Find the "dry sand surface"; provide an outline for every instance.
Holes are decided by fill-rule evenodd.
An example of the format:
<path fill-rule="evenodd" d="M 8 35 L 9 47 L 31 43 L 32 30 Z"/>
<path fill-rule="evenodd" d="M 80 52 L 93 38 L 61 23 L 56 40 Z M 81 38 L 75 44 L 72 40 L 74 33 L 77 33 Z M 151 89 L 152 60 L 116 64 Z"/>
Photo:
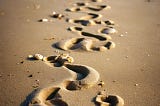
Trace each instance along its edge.
<path fill-rule="evenodd" d="M 95 98 L 99 91 L 106 90 L 107 95 L 119 95 L 124 101 L 125 106 L 160 106 L 160 91 L 159 93 L 160 85 L 160 41 L 160 0 L 102 0 L 102 2 L 91 2 L 91 0 L 0 0 L 0 59 L 1 57 L 0 66 L 0 106 L 25 106 L 30 102 L 36 88 L 42 88 L 59 84 L 66 79 L 71 78 L 72 74 L 62 67 L 51 67 L 47 65 L 42 61 L 33 61 L 27 60 L 27 55 L 39 53 L 45 56 L 53 56 L 58 55 L 57 50 L 61 53 L 69 53 L 74 59 L 74 64 L 79 64 L 92 67 L 100 76 L 97 83 L 104 82 L 104 86 L 101 87 L 96 84 L 92 87 L 85 89 L 66 92 L 60 91 L 62 98 L 69 106 L 95 106 Z M 96 48 L 85 48 L 85 45 L 89 46 L 92 41 L 95 46 L 99 45 L 103 46 L 106 41 L 99 36 L 95 38 L 94 35 L 100 35 L 97 31 L 107 25 L 101 25 L 97 24 L 92 26 L 82 26 L 87 22 L 82 23 L 66 22 L 66 18 L 72 19 L 72 21 L 77 20 L 81 17 L 85 19 L 93 20 L 96 19 L 98 14 L 101 14 L 98 20 L 113 20 L 115 24 L 113 27 L 119 32 L 107 35 L 113 39 L 111 39 L 116 45 L 116 47 L 111 49 L 106 49 L 109 47 L 102 47 L 103 52 Z M 62 44 L 66 39 L 77 38 L 77 37 L 84 38 L 84 37 L 88 40 L 79 39 L 83 41 L 77 47 L 84 46 L 82 50 L 67 50 L 63 50 L 56 48 L 54 44 L 58 42 L 62 42 L 57 46 L 65 46 Z M 86 8 L 81 11 L 66 11 L 67 8 L 72 10 L 77 2 L 87 2 L 91 5 L 107 5 L 111 6 L 111 9 L 103 9 L 99 11 L 95 11 L 94 9 Z M 65 16 L 61 18 L 53 18 L 53 13 L 54 11 Z M 83 28 L 83 31 L 71 30 L 66 29 L 73 26 Z M 92 76 L 89 78 L 93 78 L 93 82 L 97 80 Z M 89 15 L 85 12 L 96 14 Z M 39 22 L 42 18 L 44 22 Z M 46 23 L 44 19 L 48 19 Z M 84 49 L 89 50 L 91 51 L 85 51 Z M 94 7 L 98 9 L 102 8 Z M 92 79 L 88 80 L 92 82 Z"/>

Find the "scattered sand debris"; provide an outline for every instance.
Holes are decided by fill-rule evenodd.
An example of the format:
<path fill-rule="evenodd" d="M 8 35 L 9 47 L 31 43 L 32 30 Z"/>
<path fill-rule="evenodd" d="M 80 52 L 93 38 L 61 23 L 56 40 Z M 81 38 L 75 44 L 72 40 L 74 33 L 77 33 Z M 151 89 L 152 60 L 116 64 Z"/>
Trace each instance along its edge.
<path fill-rule="evenodd" d="M 34 58 L 34 56 L 32 55 L 28 55 L 28 58 Z"/>
<path fill-rule="evenodd" d="M 139 86 L 139 84 L 135 84 L 135 86 Z"/>
<path fill-rule="evenodd" d="M 23 61 L 19 62 L 22 64 L 25 62 Z"/>
<path fill-rule="evenodd" d="M 100 81 L 99 85 L 98 83 L 98 86 L 103 87 L 105 83 L 103 81 Z"/>
<path fill-rule="evenodd" d="M 35 81 L 37 82 L 35 83 L 39 85 L 40 84 L 40 80 L 36 79 Z"/>
<path fill-rule="evenodd" d="M 35 81 L 39 82 L 39 80 L 37 78 Z"/>
<path fill-rule="evenodd" d="M 31 78 L 32 77 L 33 77 L 32 73 L 31 75 L 27 76 Z"/>
<path fill-rule="evenodd" d="M 2 77 L 1 73 L 0 76 L 1 77 Z"/>
<path fill-rule="evenodd" d="M 40 54 L 37 54 L 33 55 L 28 55 L 28 58 L 31 59 L 42 60 L 43 58 L 44 57 Z"/>
<path fill-rule="evenodd" d="M 40 18 L 39 22 L 48 22 L 49 20 L 45 18 L 41 19 Z"/>
<path fill-rule="evenodd" d="M 53 14 L 53 18 L 56 18 L 61 19 L 65 16 L 64 15 L 56 13 L 56 12 L 51 13 Z"/>
<path fill-rule="evenodd" d="M 118 36 L 122 37 L 125 35 L 121 34 Z"/>
<path fill-rule="evenodd" d="M 118 32 L 112 27 L 107 27 L 109 28 L 103 28 L 98 30 L 99 33 L 108 34 L 113 34 Z"/>
<path fill-rule="evenodd" d="M 22 64 L 25 62 L 23 61 L 16 63 L 17 65 Z"/>
<path fill-rule="evenodd" d="M 61 52 L 59 50 L 55 50 L 55 52 L 59 54 Z"/>

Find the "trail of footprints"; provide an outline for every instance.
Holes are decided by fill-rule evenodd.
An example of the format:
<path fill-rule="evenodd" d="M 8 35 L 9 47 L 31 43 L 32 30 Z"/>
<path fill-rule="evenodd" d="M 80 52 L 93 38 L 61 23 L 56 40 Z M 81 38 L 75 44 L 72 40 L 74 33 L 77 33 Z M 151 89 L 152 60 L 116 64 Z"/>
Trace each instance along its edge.
<path fill-rule="evenodd" d="M 35 95 L 32 99 L 29 105 L 30 106 L 68 106 L 67 102 L 63 100 L 63 99 L 61 96 L 61 92 L 66 92 L 78 90 L 87 89 L 98 84 L 98 83 L 100 76 L 98 72 L 93 68 L 85 65 L 77 64 L 73 64 L 74 60 L 72 57 L 67 54 L 62 54 L 55 56 L 50 56 L 46 57 L 40 54 L 36 54 L 34 55 L 29 55 L 29 57 L 27 58 L 34 60 L 40 60 L 44 62 L 46 64 L 50 66 L 61 67 L 65 69 L 72 74 L 72 77 L 64 80 L 61 84 L 51 86 L 41 89 L 38 90 Z M 124 105 L 124 101 L 123 100 L 120 96 L 116 95 L 107 95 L 106 92 L 102 91 L 97 94 L 97 95 L 94 102 L 100 106 L 122 106 Z"/>
<path fill-rule="evenodd" d="M 72 74 L 72 77 L 64 80 L 62 83 L 44 88 L 37 90 L 37 92 L 33 95 L 35 95 L 30 101 L 29 106 L 68 106 L 67 101 L 64 101 L 61 95 L 62 92 L 66 92 L 84 89 L 87 89 L 98 84 L 98 83 L 100 76 L 98 72 L 93 68 L 85 65 L 77 64 L 73 64 L 74 60 L 72 57 L 67 54 L 61 54 L 54 56 L 50 56 L 46 57 L 40 54 L 30 55 L 28 57 L 29 59 L 36 60 L 40 60 L 42 61 L 49 66 L 54 67 L 59 67 L 63 68 Z M 80 35 L 80 37 L 76 37 L 63 40 L 60 41 L 55 44 L 55 47 L 66 51 L 71 50 L 77 50 L 79 49 L 87 51 L 105 51 L 108 49 L 115 48 L 115 44 L 112 40 L 110 42 L 111 38 L 110 34 L 114 34 L 117 31 L 113 28 L 114 22 L 110 20 L 103 21 L 99 20 L 102 16 L 103 15 L 92 13 L 86 13 L 86 16 L 81 17 L 78 19 L 73 19 L 65 18 L 66 22 L 73 24 L 77 24 L 82 25 L 78 27 L 73 26 L 68 28 L 68 31 L 70 31 L 78 35 Z M 94 102 L 96 106 L 122 106 L 124 105 L 124 101 L 120 96 L 116 95 L 107 95 L 105 91 L 100 91 L 95 98 Z M 111 8 L 109 7 L 111 6 L 101 5 L 97 5 L 91 6 L 90 3 L 80 2 L 77 3 L 73 5 L 76 7 L 68 8 L 67 7 L 66 11 L 71 12 L 78 12 L 90 10 L 91 11 L 100 11 Z M 101 25 L 105 28 L 99 29 L 98 30 L 98 36 L 97 34 L 93 34 L 89 32 L 84 31 L 84 27 L 81 27 L 84 26 L 88 26 L 97 25 L 97 24 Z M 66 17 L 62 14 L 58 14 L 54 12 L 53 15 L 54 18 L 58 18 L 61 19 Z M 102 0 L 88 0 L 91 2 L 102 2 Z"/>
<path fill-rule="evenodd" d="M 83 37 L 77 37 L 64 40 L 60 41 L 55 44 L 55 47 L 64 50 L 75 50 L 79 49 L 87 51 L 105 51 L 108 49 L 115 48 L 115 44 L 113 41 L 109 41 L 112 39 L 111 38 L 110 34 L 113 34 L 117 32 L 113 27 L 114 23 L 113 21 L 109 20 L 104 21 L 100 20 L 103 17 L 101 16 L 103 15 L 89 12 L 86 12 L 86 10 L 96 11 L 100 11 L 111 8 L 109 7 L 111 6 L 101 5 L 90 6 L 89 3 L 87 3 L 79 2 L 75 4 L 75 7 L 65 9 L 67 10 L 65 11 L 72 12 L 80 12 L 85 10 L 84 14 L 86 14 L 86 15 L 81 17 L 78 19 L 72 19 L 66 18 L 66 22 L 73 24 L 75 24 L 82 25 L 79 27 L 70 27 L 69 26 L 68 31 L 75 32 Z M 82 26 L 94 26 L 96 25 L 101 25 L 105 28 L 100 29 L 99 28 L 97 32 L 100 34 L 93 34 L 89 32 L 84 31 L 83 27 Z M 101 45 L 98 45 L 102 40 L 104 42 L 99 44 Z M 96 38 L 97 40 L 94 39 L 94 40 L 91 38 Z"/>

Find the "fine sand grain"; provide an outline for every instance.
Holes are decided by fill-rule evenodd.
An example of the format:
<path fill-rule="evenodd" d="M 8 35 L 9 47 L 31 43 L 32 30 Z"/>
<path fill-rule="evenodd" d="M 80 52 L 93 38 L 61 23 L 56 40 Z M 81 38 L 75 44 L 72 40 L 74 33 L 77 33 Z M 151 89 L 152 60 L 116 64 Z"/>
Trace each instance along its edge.
<path fill-rule="evenodd" d="M 40 97 L 44 101 L 52 99 L 48 104 L 57 104 L 60 106 L 95 106 L 101 104 L 106 104 L 111 103 L 113 99 L 119 102 L 121 106 L 124 102 L 124 106 L 160 106 L 160 78 L 160 65 L 160 20 L 160 0 L 78 0 L 29 0 L 15 0 L 11 1 L 7 0 L 0 0 L 0 59 L 0 106 L 26 106 L 31 102 L 35 102 L 30 99 L 38 95 L 37 90 L 43 91 Z M 93 80 L 95 85 L 89 88 L 80 90 L 73 90 L 66 91 L 59 88 L 63 85 L 66 87 L 69 82 L 61 83 L 67 79 L 71 79 L 73 75 L 60 65 L 59 67 L 52 65 L 51 66 L 44 64 L 44 61 L 34 60 L 27 59 L 28 55 L 37 53 L 47 56 L 56 56 L 62 53 L 66 53 L 73 57 L 74 62 L 67 66 L 65 66 L 75 71 L 78 69 L 92 69 L 96 78 Z M 47 91 L 46 89 L 60 84 L 63 84 L 60 86 L 55 87 L 50 91 L 54 91 L 55 95 L 51 92 Z M 66 40 L 71 40 L 72 38 L 73 42 L 67 42 L 71 45 L 64 45 Z M 64 50 L 60 47 L 56 47 L 57 43 L 63 47 L 65 46 Z M 105 93 L 101 94 L 100 92 L 105 90 Z M 84 78 L 90 74 L 86 73 Z M 43 95 L 43 92 L 50 96 Z M 84 82 L 78 82 L 79 85 Z"/>

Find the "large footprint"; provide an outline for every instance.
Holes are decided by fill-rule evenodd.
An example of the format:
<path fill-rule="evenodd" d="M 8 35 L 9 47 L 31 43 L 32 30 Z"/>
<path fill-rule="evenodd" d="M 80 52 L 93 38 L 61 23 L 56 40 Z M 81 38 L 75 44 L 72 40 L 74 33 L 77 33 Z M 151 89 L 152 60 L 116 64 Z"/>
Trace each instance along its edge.
<path fill-rule="evenodd" d="M 69 64 L 73 62 L 73 58 L 71 57 L 67 54 L 62 54 L 57 56 L 53 56 L 45 57 L 39 54 L 35 54 L 35 55 L 28 57 L 30 58 L 44 61 L 44 62 L 50 66 L 53 64 L 55 65 L 53 66 L 58 66 L 64 68 L 73 75 L 71 76 L 73 77 L 64 80 L 61 84 L 51 86 L 38 90 L 35 95 L 33 99 L 31 100 L 30 105 L 31 106 L 52 106 L 50 105 L 59 106 L 68 106 L 68 104 L 64 101 L 63 101 L 61 96 L 60 93 L 63 92 L 67 92 L 75 90 L 85 89 L 89 88 L 93 86 L 98 82 L 99 78 L 99 73 L 94 69 L 90 67 L 85 65 L 75 64 Z"/>
<path fill-rule="evenodd" d="M 71 50 L 75 50 L 80 49 L 86 51 L 107 51 L 105 50 L 115 48 L 115 43 L 111 41 L 107 41 L 103 42 L 105 44 L 103 45 L 99 45 L 101 46 L 95 45 L 93 44 L 94 40 L 85 38 L 71 38 L 69 39 L 63 40 L 56 43 L 55 46 L 56 48 L 61 49 L 66 51 Z"/>

